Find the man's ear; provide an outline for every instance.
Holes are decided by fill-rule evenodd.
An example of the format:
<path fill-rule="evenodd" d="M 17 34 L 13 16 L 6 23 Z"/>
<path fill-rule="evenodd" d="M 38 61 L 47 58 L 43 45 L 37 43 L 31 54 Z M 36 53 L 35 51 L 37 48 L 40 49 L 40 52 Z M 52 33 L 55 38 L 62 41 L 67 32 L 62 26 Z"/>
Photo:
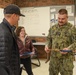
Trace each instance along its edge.
<path fill-rule="evenodd" d="M 67 17 L 68 19 L 68 16 Z"/>
<path fill-rule="evenodd" d="M 17 15 L 16 14 L 12 14 L 11 17 L 13 20 Z"/>

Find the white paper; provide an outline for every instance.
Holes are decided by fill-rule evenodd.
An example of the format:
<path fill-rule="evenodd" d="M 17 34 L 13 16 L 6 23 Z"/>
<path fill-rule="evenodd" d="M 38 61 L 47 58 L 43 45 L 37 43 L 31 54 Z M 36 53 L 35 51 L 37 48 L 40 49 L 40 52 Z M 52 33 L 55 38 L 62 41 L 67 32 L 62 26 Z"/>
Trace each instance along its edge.
<path fill-rule="evenodd" d="M 52 9 L 49 11 L 54 12 L 56 11 L 56 9 Z"/>
<path fill-rule="evenodd" d="M 74 16 L 74 13 L 69 13 L 68 16 Z"/>
<path fill-rule="evenodd" d="M 51 19 L 54 19 L 55 18 L 53 13 L 52 15 L 51 13 Z"/>
<path fill-rule="evenodd" d="M 68 13 L 72 13 L 72 6 L 66 6 L 66 11 L 67 9 Z"/>
<path fill-rule="evenodd" d="M 58 14 L 55 14 L 56 20 L 58 19 Z"/>

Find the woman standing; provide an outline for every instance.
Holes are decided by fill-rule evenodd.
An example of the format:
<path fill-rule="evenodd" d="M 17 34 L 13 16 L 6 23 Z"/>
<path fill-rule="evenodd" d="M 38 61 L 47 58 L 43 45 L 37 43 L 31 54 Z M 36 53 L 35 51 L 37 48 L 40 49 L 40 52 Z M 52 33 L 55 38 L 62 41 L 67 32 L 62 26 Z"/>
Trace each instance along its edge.
<path fill-rule="evenodd" d="M 25 31 L 24 27 L 20 26 L 16 29 L 17 41 L 17 42 L 19 49 L 20 56 L 21 62 L 21 64 L 23 64 L 25 68 L 28 75 L 33 75 L 31 64 L 31 60 L 30 55 L 27 55 L 23 56 L 21 55 L 27 52 L 32 52 L 33 55 L 34 53 L 34 47 L 31 40 L 30 39 L 27 35 Z M 21 72 L 22 72 L 22 71 L 21 70 Z"/>

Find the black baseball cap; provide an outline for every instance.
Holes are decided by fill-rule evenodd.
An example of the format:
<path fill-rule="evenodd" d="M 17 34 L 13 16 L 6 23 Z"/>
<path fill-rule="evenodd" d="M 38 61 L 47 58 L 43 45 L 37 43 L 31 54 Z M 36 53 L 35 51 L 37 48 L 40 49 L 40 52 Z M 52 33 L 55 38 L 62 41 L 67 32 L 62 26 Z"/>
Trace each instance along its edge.
<path fill-rule="evenodd" d="M 11 4 L 7 6 L 4 8 L 4 14 L 14 14 L 14 13 L 19 15 L 25 17 L 25 15 L 21 14 L 20 10 L 18 6 L 14 4 Z"/>

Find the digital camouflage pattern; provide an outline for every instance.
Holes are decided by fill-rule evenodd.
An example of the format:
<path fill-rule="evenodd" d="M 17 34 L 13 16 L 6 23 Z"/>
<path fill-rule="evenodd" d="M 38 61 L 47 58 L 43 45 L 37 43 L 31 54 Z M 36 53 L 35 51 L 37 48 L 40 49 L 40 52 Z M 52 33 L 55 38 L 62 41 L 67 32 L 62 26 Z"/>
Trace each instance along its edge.
<path fill-rule="evenodd" d="M 72 24 L 68 23 L 67 23 L 64 25 L 59 27 L 59 26 L 60 25 L 56 24 L 49 29 L 49 33 L 47 37 L 47 41 L 46 44 L 49 48 L 53 49 L 51 51 L 50 61 L 49 66 L 50 64 L 49 69 L 49 75 L 58 75 L 59 71 L 61 74 L 62 75 L 72 75 L 73 73 L 73 66 L 74 68 L 73 63 L 73 56 L 74 58 L 73 52 L 69 52 L 65 55 L 62 55 L 59 50 L 62 50 L 64 48 L 68 48 L 73 51 L 74 50 L 76 50 L 76 29 Z M 57 50 L 59 51 L 56 51 Z"/>

